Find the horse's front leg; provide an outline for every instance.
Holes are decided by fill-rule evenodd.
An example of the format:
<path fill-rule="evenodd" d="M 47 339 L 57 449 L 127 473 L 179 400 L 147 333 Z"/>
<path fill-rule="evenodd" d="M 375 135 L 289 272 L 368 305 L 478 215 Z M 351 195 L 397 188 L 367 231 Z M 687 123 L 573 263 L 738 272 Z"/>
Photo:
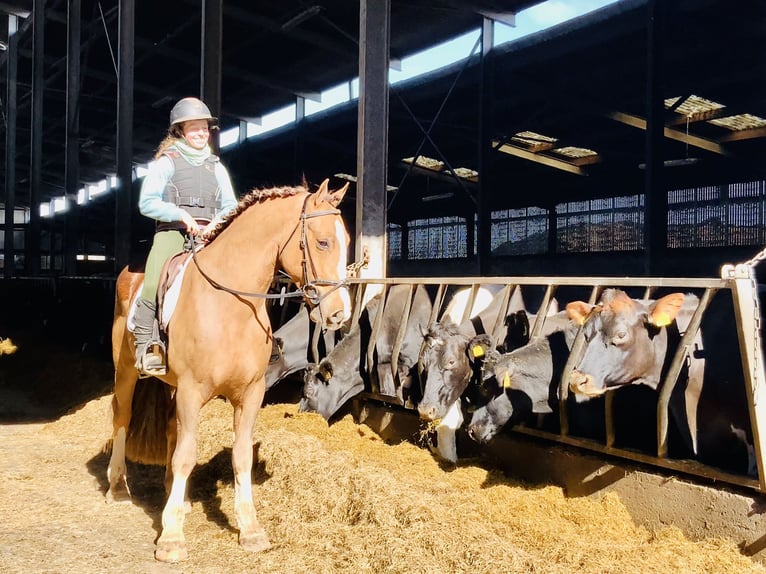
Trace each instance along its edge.
<path fill-rule="evenodd" d="M 196 463 L 197 443 L 196 435 L 200 410 L 205 402 L 193 390 L 188 392 L 180 380 L 176 394 L 176 410 L 177 442 L 171 460 L 172 481 L 169 494 L 162 515 L 162 531 L 157 543 L 155 559 L 165 562 L 178 562 L 188 557 L 183 530 L 185 513 L 186 490 L 189 477 Z"/>
<path fill-rule="evenodd" d="M 112 441 L 112 450 L 107 471 L 107 475 L 109 486 L 106 495 L 107 502 L 130 502 L 130 493 L 127 483 L 127 471 L 125 458 L 127 434 L 132 414 L 132 400 L 138 377 L 138 374 L 133 365 L 122 362 L 116 366 L 115 374 L 114 395 L 112 401 L 113 432 Z"/>
<path fill-rule="evenodd" d="M 258 521 L 253 501 L 252 482 L 253 448 L 253 428 L 262 403 L 265 390 L 265 382 L 263 378 L 250 385 L 240 402 L 234 403 L 234 442 L 232 452 L 232 462 L 235 484 L 235 497 L 234 508 L 239 530 L 239 543 L 246 551 L 257 552 L 270 548 L 270 544 L 267 534 Z"/>

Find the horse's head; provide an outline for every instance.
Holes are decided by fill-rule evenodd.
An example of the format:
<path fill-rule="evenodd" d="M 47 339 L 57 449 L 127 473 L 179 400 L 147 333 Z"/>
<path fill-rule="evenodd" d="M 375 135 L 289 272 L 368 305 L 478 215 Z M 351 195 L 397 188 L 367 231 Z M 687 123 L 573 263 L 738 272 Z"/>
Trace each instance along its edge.
<path fill-rule="evenodd" d="M 328 180 L 324 180 L 318 191 L 305 198 L 301 223 L 299 252 L 289 250 L 298 257 L 300 272 L 291 274 L 299 282 L 306 292 L 309 303 L 312 307 L 310 318 L 325 328 L 331 330 L 339 329 L 350 316 L 351 306 L 347 286 L 345 285 L 349 236 L 338 208 L 348 188 L 348 184 L 335 191 L 328 190 Z M 284 251 L 282 264 L 289 273 L 296 262 L 287 262 L 288 250 Z"/>

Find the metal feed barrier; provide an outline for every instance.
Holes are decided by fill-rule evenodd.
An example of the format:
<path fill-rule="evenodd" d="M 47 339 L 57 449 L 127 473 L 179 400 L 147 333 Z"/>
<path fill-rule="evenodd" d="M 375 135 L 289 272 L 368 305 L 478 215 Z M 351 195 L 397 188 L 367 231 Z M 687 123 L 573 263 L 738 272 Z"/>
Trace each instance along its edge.
<path fill-rule="evenodd" d="M 449 293 L 464 286 L 472 288 L 462 320 L 467 320 L 480 286 L 495 285 L 502 286 L 504 301 L 497 324 L 501 326 L 513 291 L 520 288 L 523 296 L 532 288 L 542 293 L 535 321 L 530 327 L 532 337 L 541 332 L 543 322 L 557 291 L 576 288 L 588 294 L 589 303 L 595 303 L 605 288 L 614 287 L 641 292 L 642 298 L 650 298 L 656 290 L 670 288 L 685 292 L 693 290 L 699 294 L 699 304 L 679 344 L 659 390 L 657 409 L 657 447 L 656 456 L 616 447 L 612 407 L 615 391 L 608 391 L 605 398 L 605 442 L 570 435 L 566 403 L 569 391 L 566 382 L 572 369 L 579 361 L 584 350 L 584 334 L 580 328 L 574 341 L 559 386 L 559 434 L 526 426 L 515 426 L 513 431 L 605 454 L 705 478 L 766 492 L 765 445 L 760 436 L 766 422 L 766 404 L 758 295 L 753 269 L 755 259 L 745 264 L 723 266 L 721 278 L 523 277 L 479 277 L 445 278 L 417 277 L 382 279 L 352 279 L 354 306 L 351 324 L 358 322 L 364 303 L 376 293 L 382 292 L 383 302 L 371 326 L 372 331 L 366 351 L 366 364 L 372 390 L 362 396 L 406 408 L 415 408 L 410 404 L 403 404 L 399 398 L 381 394 L 373 361 L 388 290 L 393 285 L 410 285 L 410 296 L 403 309 L 392 351 L 391 365 L 394 380 L 399 386 L 397 366 L 415 288 L 419 285 L 427 287 L 434 303 L 430 319 L 433 323 L 441 318 Z M 720 290 L 730 290 L 736 318 L 737 334 L 744 375 L 757 464 L 758 478 L 731 473 L 693 461 L 668 458 L 669 401 L 683 366 L 683 359 L 700 326 L 704 314 L 713 296 Z M 312 349 L 315 360 L 319 359 L 318 344 L 319 330 L 315 330 Z"/>

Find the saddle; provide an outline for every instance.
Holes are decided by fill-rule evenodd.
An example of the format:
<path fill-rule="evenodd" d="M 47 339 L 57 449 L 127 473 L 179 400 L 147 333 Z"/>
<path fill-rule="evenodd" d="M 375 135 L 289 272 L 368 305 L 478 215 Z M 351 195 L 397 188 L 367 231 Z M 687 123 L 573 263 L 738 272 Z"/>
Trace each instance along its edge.
<path fill-rule="evenodd" d="M 189 260 L 192 256 L 191 248 L 187 248 L 168 259 L 164 266 L 160 276 L 160 281 L 158 285 L 157 302 L 157 312 L 159 331 L 159 335 L 164 344 L 167 344 L 168 333 L 165 327 L 165 321 L 162 320 L 166 314 L 162 311 L 166 303 L 175 307 L 176 300 L 166 300 L 169 291 L 174 282 L 184 270 Z M 283 351 L 283 341 L 279 338 L 271 336 L 272 348 L 269 359 L 269 363 L 275 363 L 281 358 Z M 167 315 L 167 320 L 168 322 L 172 310 Z"/>

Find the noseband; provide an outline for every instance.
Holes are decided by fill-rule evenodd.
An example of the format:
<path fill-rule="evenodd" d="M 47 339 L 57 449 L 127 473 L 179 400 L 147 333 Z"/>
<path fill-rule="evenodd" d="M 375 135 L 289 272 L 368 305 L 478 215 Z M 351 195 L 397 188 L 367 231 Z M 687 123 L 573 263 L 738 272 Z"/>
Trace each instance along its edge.
<path fill-rule="evenodd" d="M 225 286 L 215 280 L 203 271 L 196 256 L 197 249 L 193 242 L 191 248 L 193 261 L 199 272 L 214 288 L 236 295 L 244 297 L 252 297 L 266 299 L 279 299 L 281 304 L 285 298 L 303 297 L 313 306 L 318 306 L 323 299 L 346 284 L 345 280 L 335 281 L 322 279 L 318 279 L 316 269 L 308 245 L 306 231 L 306 221 L 311 218 L 320 217 L 328 215 L 338 215 L 342 212 L 338 209 L 330 209 L 306 213 L 308 201 L 313 195 L 309 194 L 304 200 L 299 221 L 298 221 L 278 254 L 279 258 L 300 227 L 301 232 L 300 240 L 302 279 L 302 287 L 288 293 L 283 286 L 280 293 L 263 293 L 242 291 Z M 323 294 L 319 293 L 319 287 L 329 286 L 333 287 Z M 309 270 L 315 279 L 310 281 Z"/>

